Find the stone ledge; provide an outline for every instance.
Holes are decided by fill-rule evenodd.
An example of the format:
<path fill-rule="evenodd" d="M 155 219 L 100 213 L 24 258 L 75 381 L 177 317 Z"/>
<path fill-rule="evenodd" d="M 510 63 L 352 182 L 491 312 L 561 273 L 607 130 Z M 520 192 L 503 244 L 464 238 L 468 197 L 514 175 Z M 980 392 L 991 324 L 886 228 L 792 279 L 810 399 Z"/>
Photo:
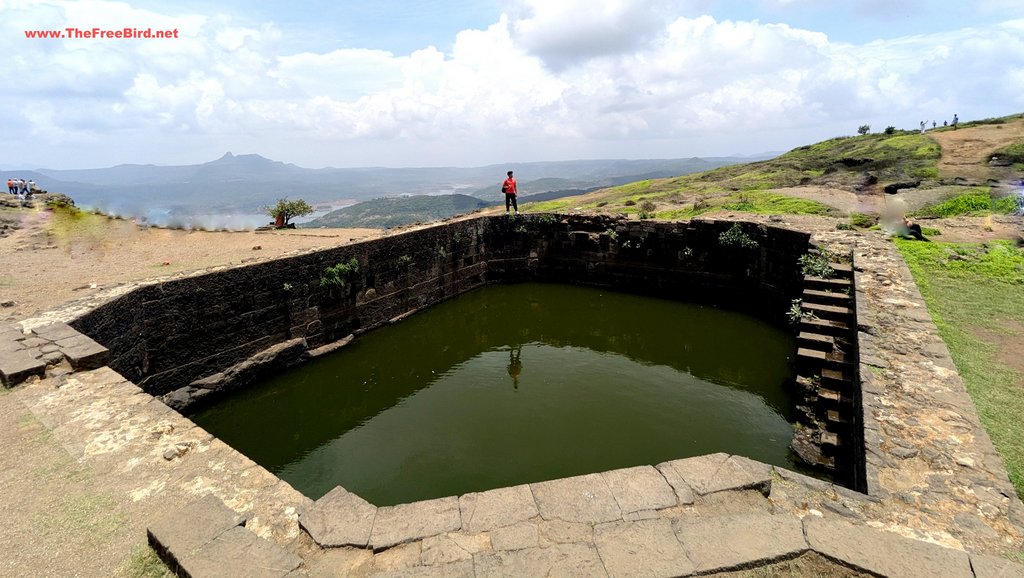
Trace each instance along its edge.
<path fill-rule="evenodd" d="M 673 522 L 675 533 L 694 565 L 697 573 L 719 572 L 745 568 L 798 556 L 808 549 L 800 520 L 794 516 L 753 515 L 704 519 L 678 519 Z"/>
<path fill-rule="evenodd" d="M 301 559 L 242 527 L 247 517 L 238 515 L 213 494 L 208 495 L 162 518 L 147 529 L 148 542 L 167 565 L 182 576 L 212 576 L 229 574 L 258 577 L 283 577 L 301 566 Z"/>
<path fill-rule="evenodd" d="M 308 509 L 299 515 L 299 524 L 322 547 L 341 547 L 346 546 L 367 547 L 371 532 L 378 509 L 358 496 L 347 491 L 342 486 L 338 486 L 318 500 Z"/>
<path fill-rule="evenodd" d="M 34 358 L 28 351 L 19 349 L 14 351 L 4 352 L 3 357 L 0 361 L 0 382 L 6 387 L 12 387 L 24 381 L 33 375 L 40 376 L 45 375 L 46 363 L 42 360 Z"/>
<path fill-rule="evenodd" d="M 818 553 L 861 570 L 884 576 L 902 577 L 907 576 L 926 576 L 932 578 L 959 578 L 972 576 L 970 560 L 966 552 L 910 539 L 891 533 L 853 525 L 845 522 L 809 517 L 804 519 L 804 528 L 809 546 Z"/>

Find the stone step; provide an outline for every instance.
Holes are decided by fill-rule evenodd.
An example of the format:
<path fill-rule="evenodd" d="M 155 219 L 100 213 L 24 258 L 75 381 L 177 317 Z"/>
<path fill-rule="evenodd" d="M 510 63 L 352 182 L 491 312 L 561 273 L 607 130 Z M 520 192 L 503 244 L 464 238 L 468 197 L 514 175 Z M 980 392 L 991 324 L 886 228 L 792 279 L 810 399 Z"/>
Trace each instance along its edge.
<path fill-rule="evenodd" d="M 826 304 L 804 301 L 802 304 L 803 311 L 813 314 L 820 319 L 824 319 L 838 321 L 846 321 L 852 319 L 854 314 L 852 310 L 848 307 L 828 305 Z"/>
<path fill-rule="evenodd" d="M 852 411 L 853 403 L 852 398 L 844 395 L 838 391 L 822 387 L 818 391 L 818 403 L 823 413 L 829 411 L 830 409 L 842 412 Z"/>
<path fill-rule="evenodd" d="M 801 331 L 797 338 L 798 346 L 803 348 L 812 349 L 823 351 L 832 351 L 835 347 L 835 337 L 816 333 Z"/>
<path fill-rule="evenodd" d="M 823 367 L 820 374 L 820 382 L 822 386 L 847 394 L 851 393 L 853 389 L 853 381 L 849 374 L 842 370 L 828 367 Z"/>
<path fill-rule="evenodd" d="M 808 289 L 824 291 L 837 291 L 841 292 L 846 289 L 852 290 L 852 280 L 841 278 L 825 278 L 813 276 L 804 276 L 804 287 Z"/>
<path fill-rule="evenodd" d="M 801 332 L 815 333 L 832 336 L 846 336 L 852 332 L 846 322 L 827 319 L 822 319 L 803 319 L 798 326 Z"/>
<path fill-rule="evenodd" d="M 837 431 L 848 428 L 852 425 L 852 421 L 845 413 L 832 409 L 826 411 L 826 421 L 829 425 L 829 431 Z"/>
<path fill-rule="evenodd" d="M 802 296 L 803 301 L 827 304 L 829 305 L 849 307 L 852 302 L 850 295 L 842 292 L 830 291 L 811 289 L 804 289 Z"/>
<path fill-rule="evenodd" d="M 835 278 L 848 279 L 853 279 L 853 269 L 851 265 L 843 263 L 830 263 L 830 267 L 832 268 L 835 273 Z"/>
<path fill-rule="evenodd" d="M 820 442 L 822 453 L 827 456 L 831 457 L 836 455 L 840 449 L 840 436 L 834 432 L 822 431 L 820 435 Z"/>

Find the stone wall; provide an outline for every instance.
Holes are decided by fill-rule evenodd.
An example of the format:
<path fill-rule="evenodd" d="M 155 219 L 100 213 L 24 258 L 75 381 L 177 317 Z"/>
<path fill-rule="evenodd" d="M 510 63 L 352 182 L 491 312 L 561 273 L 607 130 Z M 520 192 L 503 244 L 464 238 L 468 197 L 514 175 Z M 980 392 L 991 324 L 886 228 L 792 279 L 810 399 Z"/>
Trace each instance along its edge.
<path fill-rule="evenodd" d="M 310 350 L 381 325 L 485 284 L 533 280 L 585 284 L 739 308 L 782 321 L 790 300 L 800 295 L 801 279 L 797 259 L 808 250 L 809 234 L 757 224 L 710 221 L 671 223 L 641 222 L 615 218 L 532 215 L 518 218 L 490 217 L 462 220 L 346 246 L 142 287 L 82 316 L 71 324 L 111 350 L 110 366 L 152 394 L 160 396 L 231 369 L 278 345 L 299 339 Z M 354 259 L 359 267 L 339 285 L 322 287 L 324 269 Z M 719 237 L 735 225 L 757 246 L 724 245 Z"/>

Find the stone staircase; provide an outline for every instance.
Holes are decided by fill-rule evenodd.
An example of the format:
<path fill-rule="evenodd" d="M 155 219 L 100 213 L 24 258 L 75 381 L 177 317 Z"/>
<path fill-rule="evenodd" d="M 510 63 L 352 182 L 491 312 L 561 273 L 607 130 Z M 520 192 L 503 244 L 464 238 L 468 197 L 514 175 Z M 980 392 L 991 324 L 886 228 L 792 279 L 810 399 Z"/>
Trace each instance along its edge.
<path fill-rule="evenodd" d="M 806 461 L 834 472 L 839 480 L 848 480 L 852 478 L 859 437 L 856 432 L 858 397 L 855 388 L 857 373 L 855 296 L 852 265 L 842 263 L 831 263 L 834 274 L 831 278 L 805 276 L 801 305 L 803 316 L 798 326 L 797 347 L 797 383 L 803 395 L 802 422 L 807 428 L 804 434 L 821 453 L 815 456 L 813 452 L 798 451 Z"/>

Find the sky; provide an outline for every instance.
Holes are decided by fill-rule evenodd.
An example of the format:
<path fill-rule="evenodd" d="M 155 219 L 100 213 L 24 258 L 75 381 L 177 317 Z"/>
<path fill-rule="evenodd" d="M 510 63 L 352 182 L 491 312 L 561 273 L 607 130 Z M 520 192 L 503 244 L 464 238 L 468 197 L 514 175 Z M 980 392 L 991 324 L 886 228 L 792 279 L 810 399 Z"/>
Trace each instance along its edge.
<path fill-rule="evenodd" d="M 0 169 L 93 168 L 127 163 L 169 165 L 209 162 L 226 153 L 255 154 L 309 168 L 375 166 L 474 166 L 548 160 L 756 155 L 856 133 L 858 126 L 916 128 L 920 122 L 979 119 L 1024 112 L 1024 2 L 1017 0 L 418 0 L 210 1 L 0 0 L 0 71 L 5 79 L 0 105 Z M 27 30 L 178 30 L 178 38 L 28 38 Z"/>

